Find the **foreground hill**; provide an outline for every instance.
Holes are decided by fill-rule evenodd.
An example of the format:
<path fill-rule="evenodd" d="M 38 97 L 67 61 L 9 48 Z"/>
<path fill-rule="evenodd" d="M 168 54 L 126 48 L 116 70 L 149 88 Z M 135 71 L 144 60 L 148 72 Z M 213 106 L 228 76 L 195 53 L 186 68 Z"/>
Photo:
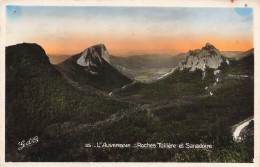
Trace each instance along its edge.
<path fill-rule="evenodd" d="M 12 160 L 14 161 L 23 160 L 24 152 L 16 149 L 20 146 L 17 143 L 35 136 L 38 136 L 41 142 L 46 142 L 50 139 L 43 139 L 42 135 L 46 128 L 54 124 L 68 122 L 66 123 L 76 125 L 85 123 L 92 124 L 98 121 L 106 119 L 110 115 L 121 109 L 128 108 L 131 106 L 127 103 L 122 103 L 97 97 L 90 96 L 79 91 L 72 87 L 62 75 L 50 64 L 49 60 L 44 51 L 39 45 L 25 43 L 11 46 L 6 48 L 6 115 L 6 161 Z M 59 138 L 59 142 L 63 142 L 63 138 Z M 20 154 L 20 158 L 16 156 Z"/>
<path fill-rule="evenodd" d="M 63 62 L 56 65 L 57 69 L 70 79 L 75 82 L 76 82 L 80 85 L 89 85 L 101 90 L 108 91 L 121 87 L 133 81 L 122 74 L 109 64 L 110 62 L 110 54 L 104 44 L 99 44 L 101 45 L 96 45 L 91 47 L 80 53 L 71 57 Z"/>

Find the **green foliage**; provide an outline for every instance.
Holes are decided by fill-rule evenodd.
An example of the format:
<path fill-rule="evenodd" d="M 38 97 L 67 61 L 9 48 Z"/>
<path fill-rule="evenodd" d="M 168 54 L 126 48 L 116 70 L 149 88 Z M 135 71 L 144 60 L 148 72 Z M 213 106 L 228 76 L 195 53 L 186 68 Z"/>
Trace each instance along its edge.
<path fill-rule="evenodd" d="M 78 143 L 70 147 L 60 146 L 60 152 L 62 152 L 58 161 L 93 161 L 87 158 L 91 155 L 95 157 L 95 161 L 139 161 L 143 162 L 150 161 L 159 161 L 202 162 L 252 162 L 253 154 L 253 137 L 248 138 L 239 143 L 233 141 L 230 127 L 236 123 L 245 119 L 253 114 L 253 81 L 249 80 L 238 81 L 236 80 L 226 80 L 213 97 L 201 98 L 192 104 L 154 111 L 153 113 L 159 118 L 159 121 L 155 121 L 149 117 L 145 111 L 125 118 L 119 121 L 114 123 L 110 127 L 103 128 L 98 131 L 95 130 L 78 137 L 72 139 L 71 143 Z M 147 143 L 168 142 L 177 144 L 186 142 L 193 143 L 205 143 L 213 145 L 213 149 L 206 150 L 194 149 L 166 150 L 168 149 L 116 149 L 112 148 L 108 149 L 104 148 L 91 150 L 90 148 L 84 148 L 81 152 L 77 151 L 87 143 L 105 142 L 112 143 L 128 143 L 133 144 L 137 142 Z M 54 155 L 51 152 L 46 155 L 36 155 L 42 157 L 46 161 L 50 161 Z M 75 156 L 67 159 L 71 155 Z"/>
<path fill-rule="evenodd" d="M 200 79 L 202 78 L 202 71 L 198 70 L 191 72 L 187 70 L 181 71 L 176 71 L 175 73 L 168 77 L 164 79 L 150 84 L 146 84 L 140 83 L 133 86 L 120 93 L 121 96 L 127 96 L 136 94 L 140 94 L 146 96 L 143 98 L 152 99 L 176 99 L 176 98 L 184 96 L 197 94 L 203 92 L 205 87 L 214 82 L 214 77 L 213 70 L 209 69 L 207 72 L 207 76 L 204 80 Z"/>
<path fill-rule="evenodd" d="M 230 65 L 227 65 L 223 63 L 224 65 L 220 68 L 225 74 L 242 75 L 253 75 L 254 73 L 254 54 L 252 54 L 240 60 L 230 60 Z"/>
<path fill-rule="evenodd" d="M 39 48 L 33 48 L 26 50 L 28 48 L 19 46 L 18 48 L 8 48 L 6 58 L 7 59 L 6 66 L 6 141 L 7 151 L 13 147 L 16 148 L 19 141 L 24 140 L 37 135 L 37 136 L 41 135 L 45 127 L 55 123 L 74 122 L 77 124 L 88 123 L 93 123 L 97 121 L 102 120 L 120 109 L 129 108 L 131 105 L 127 103 L 123 103 L 110 100 L 106 100 L 100 97 L 89 96 L 73 88 L 60 73 L 53 68 L 44 52 L 38 52 Z"/>
<path fill-rule="evenodd" d="M 213 96 L 194 99 L 192 104 L 151 111 L 153 115 L 159 119 L 152 119 L 145 110 L 121 119 L 109 126 L 73 137 L 52 149 L 26 155 L 24 161 L 109 161 L 124 162 L 128 161 L 151 162 L 169 161 L 178 162 L 252 162 L 254 151 L 253 145 L 254 140 L 251 135 L 239 143 L 232 141 L 231 126 L 254 114 L 254 82 L 250 79 L 241 80 L 231 79 L 225 79 L 220 87 L 215 91 Z M 57 71 L 42 63 L 37 63 L 21 51 L 18 56 L 7 56 L 6 91 L 6 121 L 7 151 L 15 143 L 22 139 L 38 135 L 47 126 L 53 123 L 69 121 L 79 123 L 92 123 L 105 118 L 119 109 L 130 107 L 129 103 L 121 103 L 103 99 L 98 97 L 87 96 L 75 90 Z M 183 96 L 196 95 L 204 92 L 204 88 L 215 81 L 213 70 L 209 70 L 205 79 L 201 81 L 202 71 L 191 72 L 187 71 L 177 72 L 167 78 L 151 84 L 136 84 L 120 94 L 125 96 L 137 94 L 143 95 L 148 99 L 176 99 Z M 86 143 L 94 144 L 98 142 L 135 144 L 136 142 L 149 143 L 166 142 L 177 144 L 186 142 L 196 144 L 204 143 L 211 144 L 214 148 L 205 150 L 201 149 L 166 149 L 106 148 L 84 148 Z M 236 68 L 231 63 L 230 67 L 226 66 L 221 70 L 226 74 Z M 246 74 L 253 74 L 251 66 L 251 72 Z M 238 64 L 238 68 L 243 67 Z"/>
<path fill-rule="evenodd" d="M 253 137 L 247 137 L 241 143 L 234 142 L 231 132 L 231 126 L 253 115 L 254 113 L 254 82 L 250 79 L 243 80 L 231 79 L 225 79 L 220 87 L 214 92 L 214 96 L 197 98 L 192 104 L 179 106 L 153 111 L 153 114 L 158 118 L 158 122 L 149 117 L 145 111 L 124 118 L 108 127 L 103 128 L 97 131 L 92 131 L 72 139 L 70 143 L 66 143 L 66 146 L 75 143 L 69 147 L 62 145 L 59 148 L 62 153 L 56 161 L 122 161 L 157 162 L 162 161 L 185 162 L 252 162 L 254 155 Z M 209 71 L 208 76 L 205 80 L 201 81 L 201 72 L 197 71 L 193 73 L 184 70 L 184 73 L 176 73 L 170 77 L 156 83 L 150 85 L 138 84 L 133 88 L 129 88 L 126 93 L 133 94 L 147 92 L 155 92 L 149 95 L 156 97 L 155 91 L 160 95 L 159 91 L 164 91 L 163 88 L 168 90 L 161 94 L 160 98 L 164 98 L 171 94 L 169 90 L 170 84 L 182 86 L 186 84 L 194 88 L 196 84 L 200 89 L 198 92 L 205 86 L 213 82 L 213 73 Z M 149 143 L 165 142 L 176 143 L 205 143 L 210 144 L 214 147 L 208 150 L 194 149 L 124 149 L 106 148 L 100 149 L 84 148 L 84 143 L 95 143 L 97 142 L 120 143 L 126 143 L 135 144 L 136 142 Z M 55 154 L 48 151 L 48 154 L 40 154 L 35 157 L 42 156 L 44 161 L 50 161 Z M 195 92 L 196 90 L 185 91 L 182 95 L 186 93 L 191 94 Z"/>

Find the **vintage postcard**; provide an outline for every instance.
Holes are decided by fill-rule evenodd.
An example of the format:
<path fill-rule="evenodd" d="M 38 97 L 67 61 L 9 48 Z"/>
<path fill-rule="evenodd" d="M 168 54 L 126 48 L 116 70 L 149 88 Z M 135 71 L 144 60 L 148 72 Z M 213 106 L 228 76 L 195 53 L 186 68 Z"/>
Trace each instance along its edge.
<path fill-rule="evenodd" d="M 197 5 L 190 2 L 175 1 L 157 2 L 126 1 L 122 2 L 110 1 L 5 1 L 1 2 L 1 45 L 2 49 L 1 60 L 2 66 L 1 77 L 2 81 L 1 126 L 3 132 L 1 152 L 3 166 L 14 165 L 39 165 L 43 162 L 73 162 L 79 165 L 86 165 L 90 162 L 144 162 L 148 163 L 157 162 L 165 162 L 169 165 L 178 165 L 191 166 L 201 162 L 205 165 L 231 165 L 243 163 L 244 166 L 259 166 L 258 104 L 258 91 L 257 78 L 259 46 L 259 11 L 259 1 L 230 1 L 199 1 Z"/>

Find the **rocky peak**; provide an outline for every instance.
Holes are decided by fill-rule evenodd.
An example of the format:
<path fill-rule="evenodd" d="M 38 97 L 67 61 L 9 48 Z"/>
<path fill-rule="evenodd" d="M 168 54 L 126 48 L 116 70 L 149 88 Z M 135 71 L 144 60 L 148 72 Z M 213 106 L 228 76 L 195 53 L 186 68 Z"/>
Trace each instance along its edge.
<path fill-rule="evenodd" d="M 92 66 L 102 66 L 102 63 L 103 65 L 105 61 L 109 63 L 110 63 L 110 54 L 106 48 L 104 44 L 97 44 L 99 45 L 95 45 L 88 48 L 84 51 L 82 53 L 78 60 L 77 59 L 77 64 L 87 67 Z"/>
<path fill-rule="evenodd" d="M 216 49 L 214 46 L 209 43 L 206 43 L 206 46 L 201 49 Z"/>
<path fill-rule="evenodd" d="M 195 50 L 189 50 L 188 55 L 193 56 L 197 55 L 200 51 L 201 50 L 197 49 Z"/>
<path fill-rule="evenodd" d="M 191 68 L 190 71 L 193 71 L 197 69 L 202 69 L 200 70 L 205 71 L 206 68 L 211 68 L 216 69 L 220 66 L 223 61 L 222 57 L 218 49 L 217 49 L 212 45 L 208 43 L 201 49 L 191 50 L 187 53 L 186 59 L 180 62 L 179 65 L 181 70 L 184 68 Z"/>

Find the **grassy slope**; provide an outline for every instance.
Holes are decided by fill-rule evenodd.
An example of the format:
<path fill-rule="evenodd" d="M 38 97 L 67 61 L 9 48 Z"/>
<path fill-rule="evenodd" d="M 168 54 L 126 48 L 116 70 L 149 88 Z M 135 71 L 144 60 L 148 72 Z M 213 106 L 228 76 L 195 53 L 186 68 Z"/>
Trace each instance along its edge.
<path fill-rule="evenodd" d="M 178 143 L 182 143 L 186 142 L 193 143 L 205 143 L 212 144 L 214 149 L 212 150 L 211 159 L 216 161 L 227 162 L 248 162 L 252 161 L 253 151 L 252 147 L 253 141 L 252 137 L 240 143 L 236 143 L 232 141 L 232 137 L 230 133 L 230 126 L 244 119 L 253 114 L 253 83 L 239 82 L 232 80 L 228 80 L 218 92 L 216 96 L 198 100 L 196 104 L 182 106 L 165 110 L 158 110 L 153 113 L 160 118 L 158 122 L 154 121 L 144 112 L 133 115 L 113 124 L 109 127 L 87 133 L 80 137 L 71 139 L 71 142 L 67 143 L 70 147 L 61 146 L 57 148 L 61 154 L 57 157 L 56 161 L 128 161 L 132 160 L 143 161 L 189 161 L 194 162 L 205 161 L 209 161 L 206 151 L 200 150 L 167 150 L 163 149 L 153 150 L 139 149 L 141 150 L 131 149 L 92 149 L 84 148 L 85 143 L 105 142 L 118 143 L 134 143 L 138 142 L 149 143 L 163 142 Z M 33 155 L 41 157 L 43 161 L 51 161 L 54 154 L 50 152 L 46 155 Z"/>
<path fill-rule="evenodd" d="M 238 61 L 233 59 L 234 60 L 230 60 L 230 65 L 226 65 L 226 64 L 219 69 L 222 70 L 223 70 L 225 74 L 242 75 L 253 75 L 254 73 L 254 54 L 251 54 Z"/>
<path fill-rule="evenodd" d="M 57 148 L 58 152 L 62 153 L 54 160 L 59 161 L 172 161 L 195 162 L 213 161 L 224 162 L 252 162 L 253 154 L 253 138 L 250 137 L 239 143 L 233 142 L 230 128 L 233 124 L 237 123 L 246 118 L 253 115 L 254 109 L 254 83 L 252 79 L 244 80 L 226 79 L 223 83 L 221 87 L 214 92 L 214 96 L 198 99 L 192 104 L 172 108 L 153 111 L 160 121 L 155 121 L 148 117 L 145 111 L 125 118 L 120 121 L 98 131 L 92 131 L 74 139 L 67 143 L 70 147 L 61 146 Z M 149 143 L 163 142 L 178 143 L 188 142 L 191 143 L 206 143 L 214 145 L 209 156 L 205 150 L 189 149 L 180 150 L 152 149 L 110 149 L 106 148 L 100 149 L 84 148 L 85 143 L 105 142 L 116 143 L 134 143 L 138 142 Z M 194 75 L 200 77 L 200 72 L 192 73 L 184 72 L 182 78 L 178 77 L 174 78 L 170 77 L 159 82 L 166 84 L 172 83 L 176 85 L 180 84 L 189 83 L 188 79 Z M 56 154 L 48 151 L 48 154 L 32 155 L 36 157 L 40 156 L 42 161 L 51 161 Z M 199 81 L 194 79 L 190 86 L 195 87 Z M 235 68 L 237 64 L 234 64 L 227 69 Z M 172 76 L 180 76 L 181 74 L 177 73 Z M 247 64 L 246 69 L 247 67 L 253 64 Z M 207 83 L 212 80 L 206 80 Z M 251 75 L 254 72 L 250 71 Z M 155 82 L 153 85 L 157 85 Z"/>
<path fill-rule="evenodd" d="M 49 61 L 42 48 L 38 45 L 26 44 L 8 47 L 6 50 L 6 139 L 7 153 L 9 148 L 14 147 L 16 150 L 18 141 L 25 140 L 36 135 L 40 135 L 45 127 L 54 123 L 60 123 L 68 121 L 79 123 L 92 123 L 106 118 L 111 114 L 122 108 L 127 108 L 131 106 L 127 103 L 121 103 L 110 100 L 106 100 L 99 97 L 88 96 L 76 90 L 64 79 L 62 75 L 49 64 Z"/>
<path fill-rule="evenodd" d="M 201 79 L 202 75 L 202 72 L 198 70 L 191 72 L 187 70 L 183 70 L 185 71 L 176 71 L 175 73 L 168 77 L 162 80 L 160 80 L 151 84 L 147 84 L 141 83 L 135 85 L 135 86 L 131 87 L 120 93 L 121 96 L 127 96 L 136 94 L 140 94 L 146 96 L 143 98 L 152 99 L 175 99 L 182 96 L 188 95 L 192 95 L 200 93 L 204 91 L 206 86 L 207 86 L 215 81 L 213 70 L 208 70 L 207 75 L 207 77 L 203 80 Z"/>

